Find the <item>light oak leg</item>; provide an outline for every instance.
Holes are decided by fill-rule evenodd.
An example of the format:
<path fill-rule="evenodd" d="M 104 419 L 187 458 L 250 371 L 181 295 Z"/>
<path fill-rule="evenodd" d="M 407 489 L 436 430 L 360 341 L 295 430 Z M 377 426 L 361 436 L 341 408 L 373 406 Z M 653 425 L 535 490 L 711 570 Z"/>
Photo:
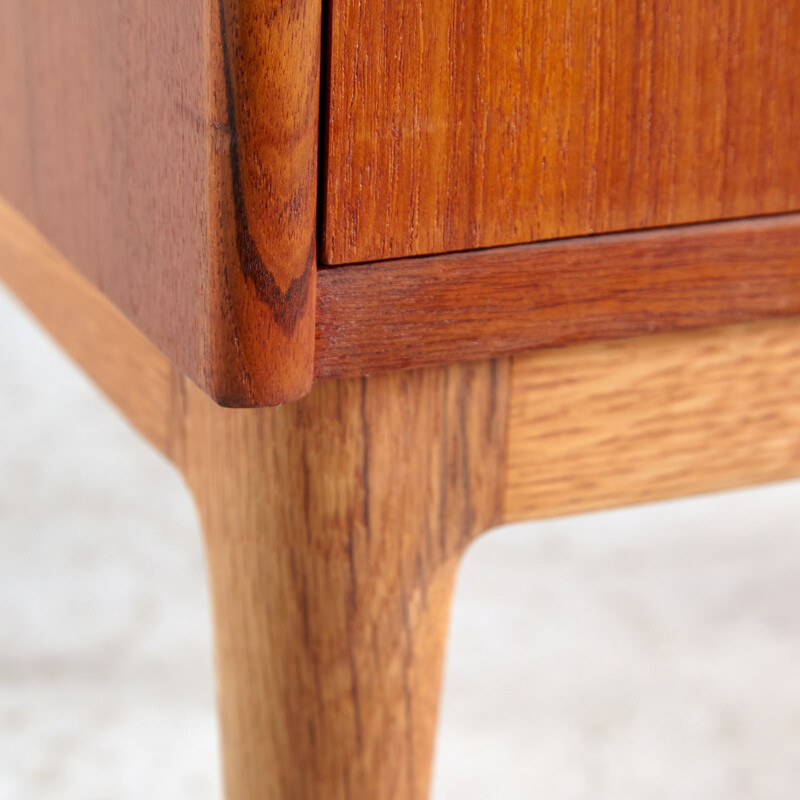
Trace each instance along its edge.
<path fill-rule="evenodd" d="M 169 361 L 12 209 L 0 201 L 0 275 L 151 443 L 177 464 L 193 491 L 204 524 L 215 621 L 221 726 L 228 800 L 419 800 L 427 790 L 450 592 L 459 555 L 469 540 L 502 519 L 508 378 L 508 362 L 489 362 L 317 384 L 303 401 L 273 409 L 233 410 L 219 408 L 174 370 Z"/>
<path fill-rule="evenodd" d="M 276 409 L 236 411 L 218 408 L 190 387 L 186 396 L 185 469 L 204 523 L 214 618 L 225 780 L 228 800 L 421 800 L 427 795 L 450 598 L 458 557 L 470 538 L 501 520 L 505 400 L 497 399 L 505 387 L 505 365 L 484 363 L 317 385 L 304 401 Z"/>

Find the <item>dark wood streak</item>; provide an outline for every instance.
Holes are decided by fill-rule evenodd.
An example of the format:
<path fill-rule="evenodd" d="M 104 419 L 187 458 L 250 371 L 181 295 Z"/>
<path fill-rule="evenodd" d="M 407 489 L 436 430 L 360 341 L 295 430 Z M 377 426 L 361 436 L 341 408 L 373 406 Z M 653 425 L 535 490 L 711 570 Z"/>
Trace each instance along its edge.
<path fill-rule="evenodd" d="M 306 310 L 310 281 L 315 271 L 316 241 L 312 238 L 304 260 L 306 264 L 301 275 L 292 279 L 286 291 L 282 291 L 271 271 L 267 268 L 250 231 L 250 225 L 243 189 L 236 119 L 236 114 L 227 25 L 224 0 L 219 0 L 220 23 L 223 52 L 223 65 L 228 123 L 230 131 L 230 161 L 233 197 L 236 223 L 236 240 L 240 268 L 246 279 L 252 283 L 260 300 L 270 307 L 274 321 L 290 335 Z"/>
<path fill-rule="evenodd" d="M 218 297 L 210 309 L 215 332 L 213 360 L 220 384 L 232 387 L 231 391 L 215 394 L 218 403 L 231 406 L 275 405 L 296 400 L 309 391 L 313 378 L 314 321 L 316 274 L 315 236 L 320 65 L 320 0 L 216 0 L 209 38 L 210 58 L 215 68 L 209 75 L 208 99 L 212 118 L 226 122 L 227 138 L 209 148 L 213 169 L 209 185 L 213 255 L 219 271 L 210 278 Z"/>
<path fill-rule="evenodd" d="M 370 495 L 369 460 L 370 443 L 368 433 L 368 418 L 366 412 L 367 388 L 367 382 L 366 378 L 362 378 L 361 385 L 361 403 L 363 450 L 362 458 L 363 502 L 363 506 L 362 510 L 365 528 L 366 543 L 368 547 L 371 543 L 372 530 L 370 518 Z"/>

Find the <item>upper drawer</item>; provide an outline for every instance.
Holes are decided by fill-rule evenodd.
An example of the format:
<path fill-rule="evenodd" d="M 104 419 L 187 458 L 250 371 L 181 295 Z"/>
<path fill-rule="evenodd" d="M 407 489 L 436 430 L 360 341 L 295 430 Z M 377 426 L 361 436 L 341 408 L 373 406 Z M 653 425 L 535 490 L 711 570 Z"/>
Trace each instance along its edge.
<path fill-rule="evenodd" d="M 538 0 L 331 0 L 330 79 L 321 253 L 328 264 L 370 260 L 791 210 L 800 208 L 800 0 Z"/>

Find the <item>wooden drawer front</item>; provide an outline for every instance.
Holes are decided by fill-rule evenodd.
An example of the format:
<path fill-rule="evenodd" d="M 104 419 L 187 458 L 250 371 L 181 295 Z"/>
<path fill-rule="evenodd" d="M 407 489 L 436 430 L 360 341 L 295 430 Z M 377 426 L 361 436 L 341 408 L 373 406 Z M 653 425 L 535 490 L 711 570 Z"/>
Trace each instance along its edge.
<path fill-rule="evenodd" d="M 330 81 L 322 253 L 328 263 L 370 260 L 792 210 L 800 207 L 800 0 L 574 0 L 484 0 L 331 0 Z"/>

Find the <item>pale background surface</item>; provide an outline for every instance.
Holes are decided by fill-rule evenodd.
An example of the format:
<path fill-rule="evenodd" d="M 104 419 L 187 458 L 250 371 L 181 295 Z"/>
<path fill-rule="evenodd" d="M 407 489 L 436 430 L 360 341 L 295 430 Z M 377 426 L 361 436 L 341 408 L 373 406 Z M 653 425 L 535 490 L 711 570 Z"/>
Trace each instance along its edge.
<path fill-rule="evenodd" d="M 456 597 L 435 783 L 434 800 L 661 800 L 797 800 L 800 785 L 800 484 L 789 484 L 506 529 L 480 540 L 464 563 Z M 0 798 L 6 800 L 216 800 L 220 793 L 207 599 L 199 535 L 192 505 L 177 473 L 137 438 L 109 405 L 0 289 Z"/>

